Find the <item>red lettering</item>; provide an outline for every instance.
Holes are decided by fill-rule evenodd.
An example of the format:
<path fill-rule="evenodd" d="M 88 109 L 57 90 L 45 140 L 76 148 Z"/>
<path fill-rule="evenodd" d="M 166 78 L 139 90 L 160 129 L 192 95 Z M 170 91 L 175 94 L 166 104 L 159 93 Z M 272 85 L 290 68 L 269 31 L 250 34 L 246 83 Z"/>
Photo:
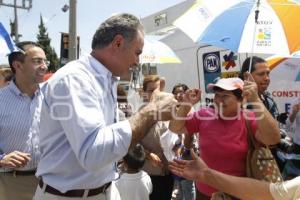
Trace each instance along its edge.
<path fill-rule="evenodd" d="M 289 98 L 299 97 L 300 95 L 300 91 L 294 90 L 296 91 L 288 91 L 285 90 L 281 91 L 272 91 L 272 96 L 275 97 L 284 97 L 282 98 L 291 97 Z"/>

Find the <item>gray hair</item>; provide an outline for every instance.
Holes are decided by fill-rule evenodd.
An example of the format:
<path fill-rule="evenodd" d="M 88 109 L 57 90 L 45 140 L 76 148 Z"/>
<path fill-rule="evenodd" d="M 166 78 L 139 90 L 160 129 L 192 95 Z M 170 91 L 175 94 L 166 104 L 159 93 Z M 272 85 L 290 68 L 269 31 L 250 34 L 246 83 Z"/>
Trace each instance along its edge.
<path fill-rule="evenodd" d="M 111 17 L 104 21 L 96 31 L 93 37 L 92 44 L 92 49 L 100 49 L 107 46 L 107 45 L 111 43 L 116 35 L 122 35 L 127 43 L 131 42 L 136 36 L 138 31 L 138 30 L 142 31 L 144 30 L 142 25 L 139 19 L 133 15 L 131 14 L 125 13 L 121 13 L 123 14 L 118 14 Z"/>

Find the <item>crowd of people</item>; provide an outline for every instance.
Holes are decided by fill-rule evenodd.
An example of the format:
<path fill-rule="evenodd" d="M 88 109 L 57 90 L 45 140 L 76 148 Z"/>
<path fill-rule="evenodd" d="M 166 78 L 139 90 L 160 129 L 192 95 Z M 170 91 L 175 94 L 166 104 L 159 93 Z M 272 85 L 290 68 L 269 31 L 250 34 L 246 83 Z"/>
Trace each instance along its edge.
<path fill-rule="evenodd" d="M 194 105 L 201 101 L 201 89 L 191 89 L 183 83 L 175 84 L 171 93 L 164 92 L 166 79 L 157 75 L 145 76 L 140 93 L 142 104 L 136 111 L 128 102 L 126 91 L 118 83 L 120 77 L 139 64 L 139 56 L 142 52 L 144 41 L 144 29 L 139 19 L 131 14 L 122 13 L 110 17 L 99 26 L 92 39 L 92 50 L 90 54 L 67 64 L 56 72 L 45 82 L 44 78 L 49 64 L 44 51 L 39 45 L 33 42 L 23 42 L 16 44 L 19 50 L 9 53 L 8 60 L 10 68 L 0 69 L 0 199 L 7 200 L 16 199 L 55 200 L 59 199 L 118 200 L 170 200 L 175 198 L 183 200 L 202 200 L 211 199 L 215 192 L 222 191 L 232 195 L 232 199 L 287 199 L 300 199 L 300 179 L 296 178 L 278 183 L 268 183 L 246 177 L 246 161 L 248 146 L 246 122 L 250 124 L 255 140 L 262 145 L 275 146 L 273 153 L 277 157 L 277 146 L 282 138 L 277 119 L 279 115 L 276 104 L 267 91 L 270 81 L 269 75 L 270 70 L 265 60 L 254 56 L 245 60 L 239 78 L 222 78 L 207 86 L 214 94 L 214 104 L 195 110 Z M 296 123 L 296 133 L 287 152 L 299 154 L 300 150 L 299 129 L 299 114 L 300 106 L 299 99 L 293 104 L 293 108 L 286 121 L 287 125 Z M 279 166 L 285 167 L 283 162 L 276 157 Z"/>

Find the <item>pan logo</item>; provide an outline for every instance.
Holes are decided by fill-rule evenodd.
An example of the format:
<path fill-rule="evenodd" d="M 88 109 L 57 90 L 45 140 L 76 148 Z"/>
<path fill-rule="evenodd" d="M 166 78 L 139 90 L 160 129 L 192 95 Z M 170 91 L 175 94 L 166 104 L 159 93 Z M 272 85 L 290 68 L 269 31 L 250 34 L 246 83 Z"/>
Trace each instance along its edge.
<path fill-rule="evenodd" d="M 205 71 L 212 73 L 215 72 L 219 71 L 220 67 L 220 59 L 218 55 L 214 53 L 208 53 L 210 54 L 206 54 L 203 60 L 203 63 Z"/>

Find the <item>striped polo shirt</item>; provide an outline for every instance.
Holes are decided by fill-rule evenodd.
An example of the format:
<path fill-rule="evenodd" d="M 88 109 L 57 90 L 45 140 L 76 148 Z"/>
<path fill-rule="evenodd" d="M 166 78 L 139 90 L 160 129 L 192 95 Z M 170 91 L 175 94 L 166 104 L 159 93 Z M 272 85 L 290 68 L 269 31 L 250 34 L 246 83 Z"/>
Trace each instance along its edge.
<path fill-rule="evenodd" d="M 0 154 L 9 154 L 9 153 L 17 150 L 23 152 L 30 153 L 31 159 L 29 163 L 23 168 L 17 170 L 28 170 L 35 169 L 39 160 L 39 131 L 40 115 L 42 100 L 42 95 L 39 88 L 35 93 L 33 97 L 29 97 L 28 95 L 22 93 L 17 87 L 12 80 L 9 85 L 5 87 L 0 90 Z M 10 169 L 3 169 L 2 167 L 1 171 L 6 171 Z"/>

